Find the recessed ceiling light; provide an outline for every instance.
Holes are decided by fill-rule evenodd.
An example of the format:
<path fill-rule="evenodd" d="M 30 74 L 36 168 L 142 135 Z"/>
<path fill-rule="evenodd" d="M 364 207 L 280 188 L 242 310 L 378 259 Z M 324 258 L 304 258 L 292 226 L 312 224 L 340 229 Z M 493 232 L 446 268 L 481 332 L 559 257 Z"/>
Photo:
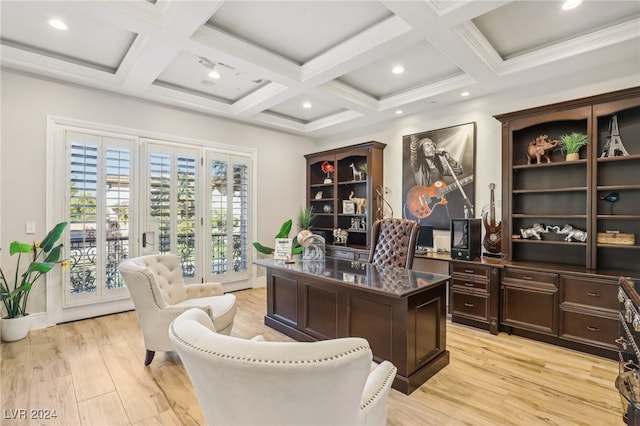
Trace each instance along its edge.
<path fill-rule="evenodd" d="M 582 0 L 568 0 L 563 4 L 562 9 L 564 10 L 568 10 L 572 9 L 576 7 L 582 3 Z"/>
<path fill-rule="evenodd" d="M 302 104 L 303 108 L 308 109 L 312 108 L 312 104 L 309 102 L 305 102 Z"/>
<path fill-rule="evenodd" d="M 51 19 L 50 21 L 49 19 L 49 24 L 53 27 L 59 30 L 67 30 L 68 28 L 67 24 L 62 21 L 58 19 Z"/>
<path fill-rule="evenodd" d="M 403 113 L 403 111 L 401 110 L 396 110 L 395 113 L 396 114 L 398 115 Z"/>
<path fill-rule="evenodd" d="M 462 92 L 461 95 L 462 97 L 466 97 L 470 95 L 470 93 L 468 92 Z"/>
<path fill-rule="evenodd" d="M 392 73 L 397 74 L 402 74 L 405 70 L 403 66 L 399 65 L 392 67 Z"/>
<path fill-rule="evenodd" d="M 209 77 L 214 79 L 218 79 L 221 78 L 221 74 L 214 68 L 208 74 Z"/>

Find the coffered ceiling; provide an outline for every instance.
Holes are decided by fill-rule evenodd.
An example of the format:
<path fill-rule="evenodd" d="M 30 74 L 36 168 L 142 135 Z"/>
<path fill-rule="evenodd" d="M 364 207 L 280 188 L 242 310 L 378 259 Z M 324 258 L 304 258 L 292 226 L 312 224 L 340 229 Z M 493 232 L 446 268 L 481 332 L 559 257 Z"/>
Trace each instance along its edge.
<path fill-rule="evenodd" d="M 507 91 L 518 97 L 518 88 L 534 86 L 539 94 L 555 88 L 550 81 L 570 81 L 592 74 L 596 82 L 608 72 L 640 74 L 640 1 L 586 0 L 574 10 L 564 11 L 560 1 L 464 1 L 460 0 L 370 1 L 143 1 L 0 1 L 1 66 L 55 79 L 145 99 L 164 104 L 313 137 L 321 137 L 371 125 L 405 115 Z M 69 29 L 58 31 L 48 24 L 54 18 L 64 21 Z M 396 75 L 391 70 L 400 64 L 405 71 Z M 208 76 L 214 68 L 220 78 Z"/>

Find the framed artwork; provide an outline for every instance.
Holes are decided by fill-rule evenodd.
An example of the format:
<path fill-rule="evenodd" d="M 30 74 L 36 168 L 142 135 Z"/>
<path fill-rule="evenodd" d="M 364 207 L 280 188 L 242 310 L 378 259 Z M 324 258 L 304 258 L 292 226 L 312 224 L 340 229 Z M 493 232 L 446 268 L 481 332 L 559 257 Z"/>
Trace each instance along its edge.
<path fill-rule="evenodd" d="M 352 201 L 344 200 L 343 201 L 343 213 L 346 214 L 355 214 L 355 205 Z"/>
<path fill-rule="evenodd" d="M 475 217 L 474 206 L 474 170 L 476 135 L 476 126 L 474 122 L 465 124 L 403 136 L 403 217 L 437 229 L 449 230 L 451 218 Z"/>

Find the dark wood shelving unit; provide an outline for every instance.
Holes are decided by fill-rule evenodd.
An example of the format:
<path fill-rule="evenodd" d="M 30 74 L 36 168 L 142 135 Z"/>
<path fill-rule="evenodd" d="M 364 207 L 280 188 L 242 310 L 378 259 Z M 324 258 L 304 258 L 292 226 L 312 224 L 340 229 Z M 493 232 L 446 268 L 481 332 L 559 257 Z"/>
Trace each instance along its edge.
<path fill-rule="evenodd" d="M 353 260 L 366 260 L 370 243 L 370 227 L 375 219 L 375 187 L 383 185 L 383 151 L 386 145 L 375 141 L 363 143 L 315 153 L 305 155 L 307 166 L 307 205 L 313 207 L 316 215 L 311 225 L 311 230 L 325 238 L 328 255 Z M 348 199 L 352 190 L 355 197 L 367 199 L 366 211 L 362 214 L 343 212 L 343 201 Z M 349 234 L 346 246 L 334 244 L 333 230 L 338 228 L 346 230 Z M 321 164 L 326 161 L 334 167 L 334 171 L 331 175 L 331 183 L 324 183 L 327 176 L 321 171 Z M 365 163 L 368 171 L 359 179 L 355 179 L 352 164 L 358 172 Z M 360 228 L 356 229 L 351 226 L 353 221 L 357 221 Z M 322 190 L 322 196 L 316 199 L 316 194 Z"/>
<path fill-rule="evenodd" d="M 616 294 L 618 276 L 640 276 L 640 247 L 637 240 L 640 234 L 640 86 L 631 89 L 495 116 L 502 124 L 503 171 L 502 202 L 502 259 L 504 266 L 500 288 L 500 329 L 568 347 L 615 358 L 618 328 Z M 552 140 L 571 132 L 587 134 L 589 144 L 581 150 L 579 160 L 567 163 L 559 149 L 550 153 L 552 163 L 528 164 L 525 154 L 529 141 L 540 135 L 548 135 Z M 546 227 L 570 225 L 588 233 L 586 242 L 565 241 L 555 233 L 542 234 L 542 240 L 513 238 L 523 228 L 531 227 L 535 223 L 542 223 Z M 630 155 L 601 157 L 610 134 L 610 121 L 615 114 L 622 143 Z M 636 244 L 630 245 L 597 243 L 596 235 L 607 230 L 636 235 Z M 618 192 L 618 201 L 611 203 L 602 198 L 613 192 Z"/>

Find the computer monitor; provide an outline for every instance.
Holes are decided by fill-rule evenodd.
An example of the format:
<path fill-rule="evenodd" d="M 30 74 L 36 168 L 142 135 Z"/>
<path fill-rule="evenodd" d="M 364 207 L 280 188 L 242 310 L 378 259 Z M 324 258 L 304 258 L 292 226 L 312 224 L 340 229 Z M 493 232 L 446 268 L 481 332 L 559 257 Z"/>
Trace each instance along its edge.
<path fill-rule="evenodd" d="M 421 225 L 418 235 L 416 247 L 420 250 L 425 250 L 428 248 L 433 248 L 433 226 Z"/>

